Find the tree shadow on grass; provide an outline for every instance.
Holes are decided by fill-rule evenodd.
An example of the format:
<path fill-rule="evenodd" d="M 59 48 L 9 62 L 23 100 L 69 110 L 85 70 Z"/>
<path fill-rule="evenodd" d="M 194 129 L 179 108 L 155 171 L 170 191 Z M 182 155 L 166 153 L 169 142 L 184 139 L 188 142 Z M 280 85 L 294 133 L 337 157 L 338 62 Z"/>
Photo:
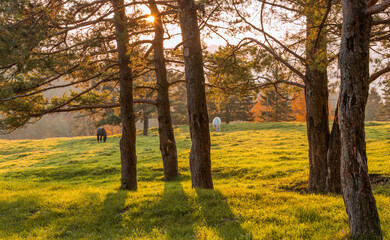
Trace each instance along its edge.
<path fill-rule="evenodd" d="M 96 227 L 99 231 L 100 234 L 107 235 L 116 235 L 123 229 L 122 222 L 122 217 L 124 213 L 125 209 L 125 202 L 129 191 L 120 189 L 115 192 L 107 194 L 102 207 L 100 214 L 95 223 Z"/>
<path fill-rule="evenodd" d="M 160 201 L 154 205 L 148 208 L 146 207 L 140 211 L 140 216 L 142 219 L 139 226 L 147 233 L 151 232 L 156 228 L 163 231 L 168 239 L 196 239 L 194 229 L 195 217 L 193 213 L 195 209 L 191 205 L 185 193 L 180 181 L 171 181 L 165 183 L 163 195 Z"/>
<path fill-rule="evenodd" d="M 239 222 L 239 220 L 234 214 L 230 208 L 224 196 L 220 192 L 216 190 L 200 189 L 196 189 L 200 205 L 201 205 L 203 215 L 208 226 L 218 231 L 218 235 L 223 239 L 227 240 L 240 239 L 253 239 L 252 233 L 243 228 Z"/>
<path fill-rule="evenodd" d="M 123 216 L 125 209 L 126 199 L 129 193 L 130 192 L 126 190 L 119 189 L 115 192 L 107 193 L 101 208 L 100 213 L 96 219 L 92 223 L 92 227 L 96 234 L 94 238 L 99 239 L 110 239 L 114 238 L 118 236 L 123 236 L 126 232 L 122 224 Z"/>
<path fill-rule="evenodd" d="M 101 208 L 99 214 L 99 205 L 96 205 L 92 202 L 86 202 L 85 205 L 75 207 L 77 212 L 78 211 L 82 212 L 75 217 L 69 216 L 66 226 L 58 236 L 58 237 L 63 238 L 78 239 L 82 238 L 103 239 L 111 239 L 118 236 L 124 235 L 125 230 L 122 225 L 122 218 L 125 207 L 125 202 L 127 197 L 128 191 L 124 190 L 117 190 L 116 192 L 112 192 L 107 194 Z M 98 202 L 96 198 L 95 203 Z"/>
<path fill-rule="evenodd" d="M 128 231 L 122 225 L 122 217 L 125 207 L 125 201 L 127 197 L 128 191 L 122 190 L 116 192 L 108 193 L 102 205 L 99 204 L 99 194 L 87 192 L 82 194 L 79 199 L 71 202 L 64 207 L 63 203 L 55 201 L 54 206 L 46 206 L 46 200 L 42 200 L 39 196 L 32 195 L 14 198 L 13 201 L 0 201 L 0 232 L 3 232 L 3 237 L 11 239 L 16 235 L 22 238 L 57 238 L 80 239 L 111 239 L 118 236 L 124 236 Z M 50 226 L 53 230 L 46 236 L 41 236 L 43 230 Z"/>
<path fill-rule="evenodd" d="M 23 180 L 27 180 L 37 182 L 73 182 L 84 183 L 90 181 L 96 181 L 102 179 L 106 179 L 114 177 L 121 171 L 118 167 L 108 166 L 88 166 L 76 167 L 73 165 L 69 166 L 61 166 L 42 168 L 35 168 L 18 170 L 7 172 L 0 176 L 6 180 L 16 179 Z"/>
<path fill-rule="evenodd" d="M 25 197 L 18 197 L 10 201 L 0 201 L 0 232 L 3 232 L 7 234 L 17 234 L 21 236 L 25 236 L 37 225 L 45 225 L 44 217 L 52 213 L 46 212 L 43 218 L 41 213 L 40 215 L 41 207 L 39 203 L 39 199 L 35 196 L 27 196 Z"/>

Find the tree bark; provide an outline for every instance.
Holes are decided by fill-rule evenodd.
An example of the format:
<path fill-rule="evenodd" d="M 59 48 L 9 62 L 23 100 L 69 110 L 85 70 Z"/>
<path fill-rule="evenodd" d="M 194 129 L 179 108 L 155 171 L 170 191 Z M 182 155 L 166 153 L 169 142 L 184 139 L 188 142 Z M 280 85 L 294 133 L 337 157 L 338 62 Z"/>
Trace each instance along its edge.
<path fill-rule="evenodd" d="M 179 15 L 182 34 L 184 59 L 185 63 L 185 73 L 187 92 L 187 102 L 189 117 L 189 122 L 192 145 L 190 155 L 190 163 L 192 186 L 212 189 L 213 185 L 211 171 L 210 146 L 209 119 L 207 109 L 205 91 L 205 80 L 203 66 L 203 60 L 199 27 L 197 21 L 197 7 L 194 0 L 179 0 Z"/>
<path fill-rule="evenodd" d="M 357 238 L 365 238 L 369 237 L 378 239 L 382 239 L 382 235 L 380 226 L 380 222 L 368 174 L 364 125 L 365 107 L 367 101 L 369 88 L 369 43 L 372 18 L 364 14 L 367 2 L 366 0 L 342 0 L 343 16 L 342 39 L 339 60 L 341 72 L 341 89 L 339 111 L 339 117 L 341 136 L 341 177 L 343 196 L 349 221 L 349 225 L 352 237 Z"/>
<path fill-rule="evenodd" d="M 146 109 L 146 106 L 144 106 L 142 107 L 143 111 L 143 135 L 146 136 L 148 135 L 149 123 L 149 114 Z"/>
<path fill-rule="evenodd" d="M 164 53 L 164 48 L 163 44 L 164 38 L 164 29 L 162 25 L 162 19 L 158 8 L 154 0 L 149 0 L 151 13 L 155 18 L 154 22 L 155 32 L 155 36 L 153 41 L 154 55 L 154 63 L 157 81 L 157 88 L 158 92 L 157 99 L 157 106 L 159 127 L 160 149 L 162 155 L 164 172 L 164 180 L 167 181 L 174 179 L 178 176 L 178 169 L 177 150 L 176 145 L 170 112 L 169 91 L 169 84 L 167 78 L 166 63 Z"/>
<path fill-rule="evenodd" d="M 341 139 L 339 126 L 338 109 L 339 101 L 335 111 L 335 116 L 333 124 L 329 141 L 329 146 L 327 154 L 327 164 L 328 170 L 326 178 L 326 182 L 327 192 L 331 193 L 342 194 L 341 183 L 340 173 L 341 161 L 340 162 L 341 155 Z"/>
<path fill-rule="evenodd" d="M 306 113 L 307 134 L 309 146 L 309 165 L 310 169 L 309 176 L 309 190 L 313 192 L 317 192 L 326 193 L 326 179 L 328 170 L 327 165 L 327 153 L 329 145 L 329 123 L 328 116 L 329 118 L 328 105 L 328 97 L 327 76 L 326 72 L 315 70 L 308 68 L 306 74 L 308 81 L 305 87 Z"/>
<path fill-rule="evenodd" d="M 324 28 L 318 35 L 318 27 L 322 20 L 325 8 L 323 8 L 326 1 L 318 1 L 316 6 L 307 7 L 306 20 L 307 33 L 306 52 L 307 65 L 305 75 L 306 79 L 305 86 L 306 116 L 307 133 L 309 148 L 309 190 L 313 192 L 325 193 L 327 189 L 326 184 L 326 180 L 328 171 L 327 164 L 327 153 L 329 145 L 329 134 L 328 83 L 327 69 L 328 61 L 326 57 L 327 47 L 326 31 Z"/>
<path fill-rule="evenodd" d="M 124 7 L 123 9 L 124 1 L 122 0 L 111 0 L 114 9 L 116 9 L 114 16 L 114 23 L 116 30 L 116 37 L 119 67 L 120 89 L 120 107 L 122 127 L 122 136 L 120 141 L 121 161 L 121 188 L 132 190 L 136 190 L 137 188 L 136 161 L 137 163 L 136 150 L 136 138 L 135 117 L 133 107 L 132 80 L 133 82 L 132 72 L 130 66 L 131 62 L 129 57 L 127 54 L 127 48 L 129 41 L 129 37 L 127 29 L 127 20 Z"/>

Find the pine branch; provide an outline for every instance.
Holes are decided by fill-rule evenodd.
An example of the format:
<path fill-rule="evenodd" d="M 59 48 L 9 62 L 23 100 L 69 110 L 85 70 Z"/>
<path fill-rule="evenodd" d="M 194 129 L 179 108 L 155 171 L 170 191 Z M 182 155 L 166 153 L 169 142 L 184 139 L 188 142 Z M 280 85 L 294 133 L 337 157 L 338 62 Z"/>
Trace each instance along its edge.
<path fill-rule="evenodd" d="M 267 36 L 277 43 L 280 46 L 295 57 L 302 62 L 302 64 L 306 65 L 306 60 L 302 57 L 297 54 L 274 37 L 262 29 L 259 28 L 254 25 L 247 20 L 239 11 L 236 6 L 235 1 L 236 0 L 233 0 L 233 4 L 237 14 L 238 14 L 241 19 L 255 30 L 260 32 Z M 269 47 L 268 49 L 270 49 Z"/>
<path fill-rule="evenodd" d="M 328 0 L 327 8 L 323 18 L 318 29 L 318 31 L 314 46 L 314 51 L 316 51 L 318 46 L 318 44 L 320 37 L 321 32 L 324 27 L 332 6 L 332 0 Z"/>
<path fill-rule="evenodd" d="M 306 85 L 307 82 L 306 77 L 298 70 L 277 54 L 264 44 L 257 40 L 252 38 L 245 38 L 241 40 L 241 42 L 236 46 L 241 47 L 247 45 L 251 43 L 255 43 L 259 45 L 263 48 L 277 60 L 283 64 L 298 76 L 303 80 Z M 243 42 L 247 41 L 248 39 L 248 42 L 244 43 Z"/>
<path fill-rule="evenodd" d="M 118 64 L 113 64 L 108 66 L 101 72 L 96 74 L 86 79 L 81 80 L 79 81 L 73 82 L 66 84 L 53 86 L 41 89 L 28 94 L 15 96 L 3 99 L 0 99 L 0 102 L 3 102 L 21 98 L 23 98 L 35 95 L 44 92 L 55 89 L 67 87 L 75 85 L 81 83 L 87 82 L 102 75 L 103 73 L 112 67 L 117 65 Z M 43 83 L 30 87 L 26 89 L 22 89 L 25 91 L 30 90 L 37 88 L 54 81 L 55 80 L 67 74 L 71 73 L 70 70 L 78 66 L 77 64 L 76 66 L 72 68 L 67 70 L 64 74 L 60 74 L 53 77 Z"/>
<path fill-rule="evenodd" d="M 61 104 L 52 108 L 46 110 L 40 113 L 32 115 L 34 116 L 32 117 L 39 117 L 46 114 L 54 112 L 57 110 L 62 108 L 62 107 L 67 105 L 76 99 L 85 94 L 91 91 L 97 87 L 101 84 L 110 80 L 111 77 L 117 74 L 117 72 L 115 72 L 107 76 L 92 86 L 81 92 L 77 94 L 68 100 Z"/>
<path fill-rule="evenodd" d="M 49 113 L 68 112 L 77 111 L 93 109 L 101 109 L 116 108 L 120 107 L 120 103 L 119 102 L 117 103 L 108 103 L 104 104 L 88 105 L 75 105 L 69 106 L 66 108 L 60 108 L 52 111 Z M 133 103 L 136 104 L 144 104 L 157 105 L 157 103 L 155 100 L 149 99 L 133 99 Z"/>
<path fill-rule="evenodd" d="M 38 18 L 33 24 L 29 30 L 28 29 L 28 33 L 29 33 L 34 29 L 38 22 L 42 19 L 46 12 L 48 8 L 51 4 L 53 0 L 50 0 L 47 4 L 43 10 L 41 15 Z"/>

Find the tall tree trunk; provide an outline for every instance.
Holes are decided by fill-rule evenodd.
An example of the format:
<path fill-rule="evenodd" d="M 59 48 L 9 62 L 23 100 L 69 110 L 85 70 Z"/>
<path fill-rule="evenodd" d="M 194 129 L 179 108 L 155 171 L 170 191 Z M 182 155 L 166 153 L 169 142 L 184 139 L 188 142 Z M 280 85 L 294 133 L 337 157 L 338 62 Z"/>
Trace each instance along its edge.
<path fill-rule="evenodd" d="M 157 6 L 154 0 L 149 0 L 151 12 L 154 17 L 155 36 L 153 41 L 154 53 L 154 62 L 156 74 L 158 95 L 157 98 L 157 106 L 159 127 L 160 149 L 163 158 L 164 176 L 165 181 L 168 181 L 178 176 L 178 169 L 177 150 L 176 145 L 170 112 L 169 91 L 169 84 L 167 79 L 167 75 L 163 43 L 164 39 L 164 29 L 163 29 L 161 16 Z"/>
<path fill-rule="evenodd" d="M 308 67 L 306 74 L 308 81 L 305 87 L 306 113 L 307 134 L 309 146 L 309 191 L 325 193 L 326 191 L 326 180 L 328 168 L 327 167 L 327 154 L 329 143 L 329 124 L 328 99 L 327 76 L 326 72 L 313 70 Z"/>
<path fill-rule="evenodd" d="M 123 0 L 111 0 L 114 9 L 116 9 L 114 16 L 114 22 L 116 30 L 116 37 L 119 66 L 120 88 L 120 107 L 122 127 L 122 136 L 120 141 L 121 161 L 121 188 L 132 190 L 136 190 L 137 188 L 136 161 L 137 163 L 136 150 L 136 136 L 135 119 L 133 105 L 132 83 L 133 79 L 130 64 L 130 59 L 127 54 L 127 48 L 129 41 L 129 36 L 127 30 L 127 23 Z"/>
<path fill-rule="evenodd" d="M 342 39 L 339 60 L 341 72 L 341 89 L 339 111 L 339 117 L 341 136 L 341 176 L 343 196 L 349 221 L 349 225 L 352 237 L 359 237 L 364 238 L 368 236 L 372 238 L 382 239 L 379 217 L 368 174 L 364 125 L 365 107 L 367 101 L 369 88 L 369 43 L 371 28 L 371 17 L 364 14 L 367 2 L 366 0 L 342 0 L 343 16 Z"/>
<path fill-rule="evenodd" d="M 342 193 L 341 184 L 340 172 L 341 162 L 340 157 L 341 159 L 341 139 L 339 125 L 338 110 L 339 100 L 335 111 L 335 115 L 331 133 L 330 135 L 328 152 L 327 153 L 327 162 L 328 172 L 326 178 L 327 192 L 339 194 Z"/>
<path fill-rule="evenodd" d="M 212 189 L 213 185 L 211 171 L 210 146 L 209 120 L 207 110 L 205 91 L 205 80 L 203 66 L 203 60 L 199 27 L 197 21 L 197 7 L 194 0 L 179 0 L 179 15 L 182 34 L 183 46 L 183 52 L 185 64 L 185 73 L 187 92 L 187 101 L 189 117 L 189 121 L 192 144 L 190 155 L 190 165 L 192 182 L 192 186 Z"/>
<path fill-rule="evenodd" d="M 149 123 L 149 112 L 148 114 L 145 104 L 143 107 L 142 105 L 143 113 L 143 135 L 146 136 L 148 135 Z"/>

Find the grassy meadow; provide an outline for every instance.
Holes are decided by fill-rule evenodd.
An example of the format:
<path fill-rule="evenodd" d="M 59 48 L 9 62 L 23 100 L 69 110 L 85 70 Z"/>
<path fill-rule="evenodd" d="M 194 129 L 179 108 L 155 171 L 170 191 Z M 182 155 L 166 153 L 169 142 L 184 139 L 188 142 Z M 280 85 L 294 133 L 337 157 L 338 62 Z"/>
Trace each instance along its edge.
<path fill-rule="evenodd" d="M 119 136 L 109 136 L 106 143 L 96 143 L 96 137 L 59 138 L 40 140 L 0 140 L 0 239 L 213 239 L 346 239 L 348 235 L 348 223 L 342 197 L 338 195 L 324 195 L 307 193 L 308 165 L 306 131 L 305 125 L 300 123 L 242 123 L 222 125 L 222 133 L 211 132 L 211 144 L 212 167 L 215 190 L 191 189 L 188 158 L 191 144 L 188 127 L 180 126 L 175 128 L 178 151 L 180 176 L 176 181 L 164 183 L 157 131 L 153 129 L 148 136 L 137 136 L 138 176 L 138 192 L 119 190 L 120 167 Z M 373 122 L 366 125 L 367 151 L 369 172 L 390 177 L 390 123 Z M 385 239 L 390 239 L 390 181 L 373 186 Z"/>

